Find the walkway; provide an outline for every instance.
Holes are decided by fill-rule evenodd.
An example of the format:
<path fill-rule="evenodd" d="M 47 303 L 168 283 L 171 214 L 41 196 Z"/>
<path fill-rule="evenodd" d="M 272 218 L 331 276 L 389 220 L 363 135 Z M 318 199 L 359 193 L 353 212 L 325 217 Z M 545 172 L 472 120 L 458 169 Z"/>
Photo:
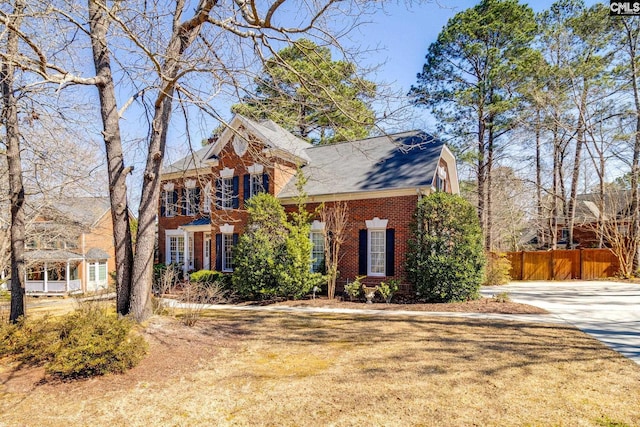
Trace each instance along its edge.
<path fill-rule="evenodd" d="M 540 282 L 533 281 L 529 282 L 513 282 L 506 286 L 482 288 L 481 292 L 483 296 L 488 297 L 501 292 L 507 292 L 512 301 L 536 306 L 547 310 L 556 317 L 576 327 L 597 339 L 616 351 L 640 364 L 640 284 L 633 284 L 609 281 L 560 281 Z"/>

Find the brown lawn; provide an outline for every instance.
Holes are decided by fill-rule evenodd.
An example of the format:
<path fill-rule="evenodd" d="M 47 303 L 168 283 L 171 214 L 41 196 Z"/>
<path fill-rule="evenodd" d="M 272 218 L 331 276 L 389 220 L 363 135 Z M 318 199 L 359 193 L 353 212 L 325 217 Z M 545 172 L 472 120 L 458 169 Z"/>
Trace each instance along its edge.
<path fill-rule="evenodd" d="M 150 355 L 137 367 L 126 374 L 68 383 L 48 382 L 40 369 L 20 369 L 0 362 L 0 426 L 208 426 L 212 425 L 303 426 L 425 425 L 430 426 L 561 426 L 640 425 L 640 367 L 573 328 L 555 325 L 437 317 L 391 317 L 216 311 L 190 328 L 169 317 L 153 317 L 144 332 L 150 344 Z"/>

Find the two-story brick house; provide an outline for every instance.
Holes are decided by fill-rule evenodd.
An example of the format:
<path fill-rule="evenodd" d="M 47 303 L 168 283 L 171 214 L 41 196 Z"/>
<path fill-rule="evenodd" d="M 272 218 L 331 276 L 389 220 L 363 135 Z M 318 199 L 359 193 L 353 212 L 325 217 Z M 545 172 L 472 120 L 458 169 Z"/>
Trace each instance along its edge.
<path fill-rule="evenodd" d="M 288 210 L 295 208 L 297 166 L 301 167 L 307 180 L 308 209 L 313 210 L 321 203 L 328 205 L 343 200 L 348 208 L 347 236 L 339 268 L 341 281 L 352 280 L 359 275 L 367 275 L 366 283 L 377 283 L 392 278 L 403 279 L 410 222 L 419 198 L 433 191 L 459 192 L 454 154 L 442 143 L 422 131 L 412 131 L 331 145 L 314 146 L 296 137 L 271 121 L 258 123 L 236 114 L 229 126 L 215 142 L 170 165 L 163 170 L 161 199 L 158 226 L 159 262 L 182 264 L 187 271 L 207 268 L 225 272 L 233 272 L 233 249 L 246 224 L 245 202 L 254 194 L 265 191 L 276 196 Z M 314 243 L 313 257 L 315 266 L 320 265 L 323 254 L 322 237 L 323 224 L 316 219 L 313 223 L 310 238 Z"/>

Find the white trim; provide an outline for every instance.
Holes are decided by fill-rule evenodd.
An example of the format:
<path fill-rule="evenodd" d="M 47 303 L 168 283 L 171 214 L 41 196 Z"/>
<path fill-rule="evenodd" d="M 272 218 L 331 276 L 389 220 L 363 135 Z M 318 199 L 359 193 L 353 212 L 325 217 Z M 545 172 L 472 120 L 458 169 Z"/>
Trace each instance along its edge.
<path fill-rule="evenodd" d="M 208 270 L 212 269 L 211 268 L 211 233 L 205 233 L 203 236 L 203 269 Z M 207 246 L 207 242 L 208 244 L 208 249 Z"/>
<path fill-rule="evenodd" d="M 314 220 L 311 225 L 310 230 L 312 232 L 316 232 L 323 231 L 325 228 L 325 223 L 317 220 Z"/>
<path fill-rule="evenodd" d="M 165 230 L 165 263 L 170 264 L 177 261 L 171 259 L 171 247 L 170 245 L 171 237 L 184 237 L 184 231 L 177 229 L 170 230 Z M 177 250 L 180 250 L 182 248 L 177 247 Z"/>
<path fill-rule="evenodd" d="M 233 272 L 233 268 L 226 265 L 226 259 L 227 261 L 226 254 L 227 246 L 226 242 L 227 238 L 231 238 L 231 247 L 233 251 L 233 232 L 229 233 L 221 233 L 221 251 L 222 249 L 221 258 L 221 268 L 222 272 Z M 233 255 L 231 255 L 231 262 L 233 265 Z M 234 226 L 229 226 L 232 228 Z"/>
<path fill-rule="evenodd" d="M 196 188 L 196 184 L 197 184 L 196 180 L 192 179 L 188 179 L 184 181 L 185 188 L 189 189 L 193 189 Z"/>
<path fill-rule="evenodd" d="M 371 220 L 366 220 L 365 222 L 367 230 L 368 229 L 387 229 L 388 219 L 380 219 L 379 217 L 375 217 Z"/>
<path fill-rule="evenodd" d="M 233 178 L 234 174 L 234 169 L 231 169 L 227 167 L 223 168 L 225 169 L 220 170 L 219 174 L 220 176 L 220 178 Z"/>
<path fill-rule="evenodd" d="M 386 252 L 386 231 L 388 224 L 388 219 L 380 219 L 379 217 L 375 217 L 371 220 L 366 220 L 365 222 L 367 230 L 367 275 L 373 277 L 381 277 L 386 276 L 386 259 L 388 254 Z M 372 239 L 371 232 L 382 232 L 383 240 L 383 272 L 372 272 L 371 247 Z"/>
<path fill-rule="evenodd" d="M 248 173 L 252 175 L 261 174 L 265 173 L 264 172 L 264 165 L 256 163 L 248 167 L 247 168 Z"/>
<path fill-rule="evenodd" d="M 210 213 L 211 211 L 211 207 L 213 203 L 212 184 L 211 180 L 205 186 L 203 192 L 204 193 L 201 198 L 202 198 L 203 208 L 203 213 Z"/>
<path fill-rule="evenodd" d="M 168 182 L 163 185 L 163 190 L 166 191 L 174 191 L 175 185 L 173 182 Z"/>
<path fill-rule="evenodd" d="M 234 225 L 229 225 L 228 223 L 224 223 L 226 224 L 220 226 L 219 229 L 220 233 L 223 234 L 233 234 L 234 232 Z"/>
<path fill-rule="evenodd" d="M 386 250 L 386 229 L 375 228 L 377 229 L 368 229 L 367 232 L 367 276 L 374 277 L 382 277 L 386 276 L 386 259 L 387 255 Z M 383 272 L 372 272 L 371 249 L 371 245 L 372 241 L 371 234 L 374 233 L 378 233 L 378 231 L 382 233 L 384 243 L 383 244 L 384 249 L 383 254 Z"/>
<path fill-rule="evenodd" d="M 416 196 L 418 191 L 421 191 L 424 195 L 431 193 L 430 187 L 411 187 L 403 189 L 383 190 L 364 191 L 344 193 L 313 195 L 308 196 L 307 203 L 315 203 L 339 201 L 344 201 L 363 200 L 384 198 L 408 196 Z M 296 199 L 291 197 L 278 198 L 278 199 L 282 205 L 291 205 L 297 203 Z"/>

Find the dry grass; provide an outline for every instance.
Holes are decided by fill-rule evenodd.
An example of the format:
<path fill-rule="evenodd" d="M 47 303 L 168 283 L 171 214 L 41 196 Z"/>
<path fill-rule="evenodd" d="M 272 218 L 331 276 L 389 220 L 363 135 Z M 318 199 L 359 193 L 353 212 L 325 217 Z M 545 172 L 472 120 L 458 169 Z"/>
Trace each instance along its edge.
<path fill-rule="evenodd" d="M 569 327 L 453 318 L 386 318 L 224 311 L 210 312 L 193 328 L 184 327 L 178 320 L 155 316 L 144 331 L 150 344 L 150 355 L 130 373 L 72 383 L 43 382 L 41 370 L 16 370 L 0 363 L 0 426 L 93 426 L 326 425 L 444 426 L 529 425 L 640 425 L 640 367 L 580 332 Z"/>

